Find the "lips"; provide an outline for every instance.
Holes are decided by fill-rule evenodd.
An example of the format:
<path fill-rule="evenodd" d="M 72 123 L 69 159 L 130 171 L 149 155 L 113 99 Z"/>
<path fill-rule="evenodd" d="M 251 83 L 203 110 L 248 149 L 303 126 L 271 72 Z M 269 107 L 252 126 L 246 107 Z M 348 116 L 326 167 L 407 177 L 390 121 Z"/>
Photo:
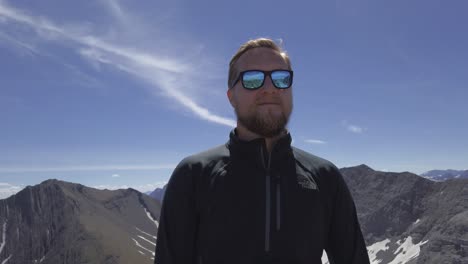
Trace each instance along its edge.
<path fill-rule="evenodd" d="M 275 96 L 261 96 L 256 99 L 256 104 L 260 106 L 263 105 L 281 105 L 281 99 Z"/>
<path fill-rule="evenodd" d="M 257 104 L 259 105 L 278 105 L 278 103 L 274 102 L 263 102 L 261 103 Z"/>
<path fill-rule="evenodd" d="M 279 105 L 280 103 L 279 101 L 275 100 L 270 100 L 266 101 L 259 101 L 258 100 L 257 105 Z"/>

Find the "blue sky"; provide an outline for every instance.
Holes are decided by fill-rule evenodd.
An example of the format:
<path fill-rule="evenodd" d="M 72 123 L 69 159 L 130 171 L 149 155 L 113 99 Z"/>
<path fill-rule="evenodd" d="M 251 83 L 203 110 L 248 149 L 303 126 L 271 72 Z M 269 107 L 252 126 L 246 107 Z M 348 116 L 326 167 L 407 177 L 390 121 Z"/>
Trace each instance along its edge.
<path fill-rule="evenodd" d="M 151 190 L 167 181 L 175 165 L 185 156 L 225 142 L 236 119 L 226 97 L 227 63 L 239 45 L 251 38 L 268 37 L 282 41 L 292 60 L 295 73 L 293 114 L 289 126 L 296 146 L 330 160 L 340 167 L 366 164 L 377 170 L 422 172 L 433 169 L 468 169 L 468 110 L 466 102 L 468 95 L 468 66 L 467 1 L 444 1 L 426 0 L 404 1 L 345 0 L 301 1 L 140 1 L 118 0 L 70 1 L 57 0 L 37 1 L 0 0 L 0 198 L 49 178 L 56 178 L 102 188 L 136 188 L 143 191 Z"/>

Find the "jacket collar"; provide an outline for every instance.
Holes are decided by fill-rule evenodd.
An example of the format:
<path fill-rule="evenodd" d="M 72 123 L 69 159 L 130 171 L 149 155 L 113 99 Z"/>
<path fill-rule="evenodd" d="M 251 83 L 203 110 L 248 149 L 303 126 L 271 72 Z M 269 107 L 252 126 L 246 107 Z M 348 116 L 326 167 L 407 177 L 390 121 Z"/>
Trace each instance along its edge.
<path fill-rule="evenodd" d="M 268 159 L 270 159 L 270 164 L 275 164 L 279 161 L 283 159 L 287 154 L 291 155 L 292 153 L 291 143 L 292 139 L 289 131 L 277 141 L 273 147 L 270 157 L 266 148 L 266 142 L 264 138 L 259 138 L 248 141 L 243 140 L 238 137 L 234 128 L 230 133 L 230 138 L 227 144 L 228 149 L 230 150 L 231 156 L 234 160 L 239 160 L 247 162 L 254 162 L 259 164 L 264 165 L 268 162 Z"/>

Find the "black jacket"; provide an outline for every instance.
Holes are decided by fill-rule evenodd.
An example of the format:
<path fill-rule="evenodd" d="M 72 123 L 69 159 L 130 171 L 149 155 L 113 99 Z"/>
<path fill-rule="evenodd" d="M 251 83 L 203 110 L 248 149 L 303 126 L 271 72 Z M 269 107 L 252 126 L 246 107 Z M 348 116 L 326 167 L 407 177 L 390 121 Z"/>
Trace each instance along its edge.
<path fill-rule="evenodd" d="M 264 139 L 257 139 L 247 142 L 239 140 L 233 131 L 227 144 L 212 149 L 186 158 L 178 165 L 168 183 L 161 212 L 155 255 L 155 264 L 220 264 L 224 263 L 249 264 L 275 263 L 288 264 L 320 264 L 323 250 L 326 250 L 330 263 L 343 264 L 364 264 L 369 263 L 367 252 L 356 214 L 355 206 L 349 191 L 339 171 L 332 163 L 291 146 L 291 138 L 289 134 L 278 141 L 269 156 L 267 152 Z"/>

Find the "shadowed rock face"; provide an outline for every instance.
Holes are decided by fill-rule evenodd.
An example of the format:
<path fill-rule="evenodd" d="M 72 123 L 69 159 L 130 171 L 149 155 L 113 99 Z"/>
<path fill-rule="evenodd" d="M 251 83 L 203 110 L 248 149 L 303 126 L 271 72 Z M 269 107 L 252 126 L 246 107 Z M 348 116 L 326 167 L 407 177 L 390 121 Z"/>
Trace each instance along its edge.
<path fill-rule="evenodd" d="M 157 224 L 155 220 L 159 218 L 160 203 L 132 189 L 112 191 L 92 189 L 81 185 L 53 180 L 49 180 L 33 187 L 28 187 L 8 199 L 0 200 L 0 263 L 8 259 L 7 264 L 45 263 L 152 263 L 157 228 Z"/>
<path fill-rule="evenodd" d="M 340 169 L 354 198 L 356 205 L 360 222 L 368 247 L 377 246 L 378 250 L 369 255 L 374 261 L 381 260 L 381 264 L 389 263 L 397 258 L 405 260 L 401 263 L 468 263 L 468 179 L 455 179 L 442 182 L 434 182 L 411 173 L 394 173 L 375 171 L 365 165 Z M 418 250 L 417 256 L 411 259 L 411 254 Z"/>

